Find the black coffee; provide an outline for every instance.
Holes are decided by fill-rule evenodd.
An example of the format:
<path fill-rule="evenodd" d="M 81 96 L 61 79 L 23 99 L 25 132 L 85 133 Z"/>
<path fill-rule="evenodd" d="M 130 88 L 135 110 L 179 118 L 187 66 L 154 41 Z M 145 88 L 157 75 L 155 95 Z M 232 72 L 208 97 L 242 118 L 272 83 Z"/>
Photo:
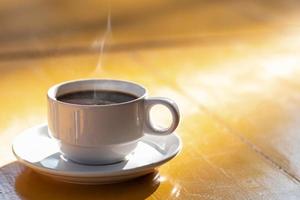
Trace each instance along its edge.
<path fill-rule="evenodd" d="M 106 105 L 120 103 L 127 102 L 136 99 L 137 97 L 131 94 L 116 91 L 94 90 L 96 91 L 90 90 L 86 90 L 88 91 L 81 91 L 69 93 L 62 95 L 57 97 L 57 100 L 64 102 L 73 104 L 88 105 Z"/>

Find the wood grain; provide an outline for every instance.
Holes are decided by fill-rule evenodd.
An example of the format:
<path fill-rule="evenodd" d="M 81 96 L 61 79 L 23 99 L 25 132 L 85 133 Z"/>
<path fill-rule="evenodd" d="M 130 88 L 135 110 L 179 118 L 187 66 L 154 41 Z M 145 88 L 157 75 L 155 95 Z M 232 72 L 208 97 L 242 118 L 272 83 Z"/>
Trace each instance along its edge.
<path fill-rule="evenodd" d="M 159 186 L 153 189 L 147 187 L 134 195 L 158 199 L 176 198 L 181 199 L 209 199 L 213 198 L 232 199 L 283 199 L 288 194 L 290 198 L 299 198 L 300 193 L 297 180 L 287 174 L 257 152 L 250 146 L 231 133 L 227 126 L 221 123 L 208 113 L 194 100 L 178 89 L 178 85 L 173 85 L 163 75 L 163 69 L 158 77 L 154 67 L 150 68 L 142 63 L 140 53 L 124 53 L 106 54 L 105 63 L 97 72 L 93 66 L 97 59 L 93 56 L 82 56 L 63 58 L 36 59 L 19 62 L 11 62 L 0 68 L 2 73 L 1 90 L 7 93 L 7 99 L 3 98 L 2 103 L 10 106 L 5 109 L 6 113 L 2 117 L 2 126 L 1 142 L 7 140 L 1 144 L 3 157 L 2 162 L 3 179 L 9 177 L 11 182 L 6 181 L 5 188 L 9 188 L 9 193 L 19 199 L 51 199 L 55 198 L 63 199 L 69 196 L 73 199 L 91 199 L 99 197 L 114 198 L 110 195 L 121 186 L 109 186 L 110 190 L 99 188 L 84 188 L 46 181 L 27 169 L 18 170 L 20 165 L 15 163 L 9 149 L 9 143 L 18 132 L 46 120 L 45 93 L 48 87 L 57 82 L 85 77 L 106 77 L 131 80 L 142 83 L 149 88 L 151 95 L 157 96 L 166 95 L 176 100 L 181 108 L 183 119 L 178 131 L 183 140 L 184 147 L 182 153 L 174 160 L 159 169 Z M 134 181 L 127 184 L 121 185 L 130 191 L 132 187 L 137 187 L 141 182 Z M 127 193 L 123 197 L 121 192 L 119 198 L 129 198 L 132 193 Z M 16 79 L 15 84 L 11 84 L 12 78 Z M 56 188 L 60 188 L 60 192 L 54 192 Z M 82 67 L 84 62 L 88 67 Z M 23 67 L 16 67 L 22 63 Z M 16 89 L 22 86 L 22 90 Z M 181 76 L 173 76 L 177 78 Z"/>
<path fill-rule="evenodd" d="M 164 57 L 165 63 L 161 64 L 151 62 L 147 65 L 157 66 L 157 69 L 164 69 L 159 73 L 165 76 L 161 79 L 170 84 L 176 84 L 178 89 L 183 93 L 199 104 L 204 110 L 215 118 L 215 120 L 227 127 L 233 134 L 279 168 L 284 170 L 291 176 L 299 181 L 299 172 L 298 167 L 299 149 L 297 144 L 298 132 L 299 83 L 297 77 L 299 74 L 299 59 L 293 54 L 297 51 L 294 46 L 288 48 L 283 51 L 281 46 L 272 46 L 273 49 L 268 52 L 262 52 L 258 55 L 248 57 L 250 52 L 256 49 L 245 46 L 246 55 L 241 55 L 245 58 L 235 57 L 225 60 L 220 64 L 216 55 L 215 64 L 207 63 L 205 59 L 198 63 L 191 62 L 184 69 L 174 70 L 179 65 L 184 63 L 179 61 L 174 65 L 173 60 L 174 52 L 167 52 Z M 143 59 L 155 61 L 162 57 L 164 53 L 152 51 Z M 196 73 L 196 64 L 206 67 L 211 65 L 216 66 L 206 68 Z M 168 77 L 167 73 L 172 67 L 176 80 Z M 276 42 L 281 43 L 280 38 Z M 214 52 L 218 53 L 219 49 Z M 150 68 L 155 71 L 154 67 Z"/>

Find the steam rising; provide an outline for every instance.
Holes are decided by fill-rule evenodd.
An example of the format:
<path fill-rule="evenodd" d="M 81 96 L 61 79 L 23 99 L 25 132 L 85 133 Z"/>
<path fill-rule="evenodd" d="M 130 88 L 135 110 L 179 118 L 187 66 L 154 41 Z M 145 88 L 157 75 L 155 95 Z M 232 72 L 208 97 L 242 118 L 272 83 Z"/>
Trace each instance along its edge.
<path fill-rule="evenodd" d="M 106 29 L 103 35 L 100 39 L 98 39 L 94 42 L 92 46 L 99 50 L 99 56 L 97 62 L 96 67 L 94 71 L 95 74 L 99 74 L 101 71 L 102 66 L 103 62 L 103 57 L 105 46 L 110 39 L 111 39 L 112 35 L 111 18 L 111 10 L 109 5 L 108 12 L 106 25 Z"/>
<path fill-rule="evenodd" d="M 99 51 L 99 55 L 95 70 L 94 70 L 93 74 L 99 75 L 101 72 L 103 60 L 104 49 L 107 42 L 112 36 L 111 19 L 111 8 L 109 3 L 108 10 L 106 25 L 106 29 L 102 37 L 94 42 L 92 45 L 92 47 L 93 47 Z M 93 98 L 96 99 L 97 99 L 96 85 L 95 84 L 94 89 Z"/>

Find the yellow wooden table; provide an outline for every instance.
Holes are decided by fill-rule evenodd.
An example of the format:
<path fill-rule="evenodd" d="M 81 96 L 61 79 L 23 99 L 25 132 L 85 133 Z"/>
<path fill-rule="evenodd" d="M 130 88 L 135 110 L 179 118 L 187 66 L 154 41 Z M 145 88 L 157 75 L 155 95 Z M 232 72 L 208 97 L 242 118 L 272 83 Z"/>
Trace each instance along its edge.
<path fill-rule="evenodd" d="M 61 199 L 236 199 L 300 199 L 300 31 L 299 27 L 300 3 L 292 0 L 232 1 L 156 0 L 131 1 L 127 0 L 105 1 L 70 1 L 31 0 L 29 1 L 5 0 L 0 2 L 0 195 L 0 199 L 44 200 Z M 182 120 L 177 132 L 183 140 L 183 149 L 179 156 L 159 168 L 157 172 L 131 181 L 113 185 L 85 186 L 67 184 L 48 180 L 18 163 L 11 152 L 11 141 L 23 130 L 46 121 L 46 91 L 51 85 L 63 81 L 89 77 L 123 79 L 138 82 L 146 86 L 152 96 L 167 96 L 178 102 L 182 116 Z M 111 14 L 111 32 L 106 31 L 109 9 Z M 106 38 L 104 54 L 100 55 L 102 38 Z M 158 122 L 167 123 L 168 117 L 167 113 L 165 117 L 155 118 Z"/>

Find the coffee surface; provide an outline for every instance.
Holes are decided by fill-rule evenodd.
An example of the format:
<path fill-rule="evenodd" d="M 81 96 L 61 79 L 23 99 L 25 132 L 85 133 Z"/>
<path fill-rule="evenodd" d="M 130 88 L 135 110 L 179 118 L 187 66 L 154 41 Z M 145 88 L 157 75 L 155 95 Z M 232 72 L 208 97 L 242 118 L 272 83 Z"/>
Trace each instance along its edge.
<path fill-rule="evenodd" d="M 96 90 L 87 90 L 85 91 L 81 91 L 64 94 L 60 96 L 57 97 L 57 100 L 64 102 L 73 104 L 88 105 L 105 105 L 121 103 L 131 101 L 137 98 L 137 97 L 131 94 L 117 91 Z"/>

